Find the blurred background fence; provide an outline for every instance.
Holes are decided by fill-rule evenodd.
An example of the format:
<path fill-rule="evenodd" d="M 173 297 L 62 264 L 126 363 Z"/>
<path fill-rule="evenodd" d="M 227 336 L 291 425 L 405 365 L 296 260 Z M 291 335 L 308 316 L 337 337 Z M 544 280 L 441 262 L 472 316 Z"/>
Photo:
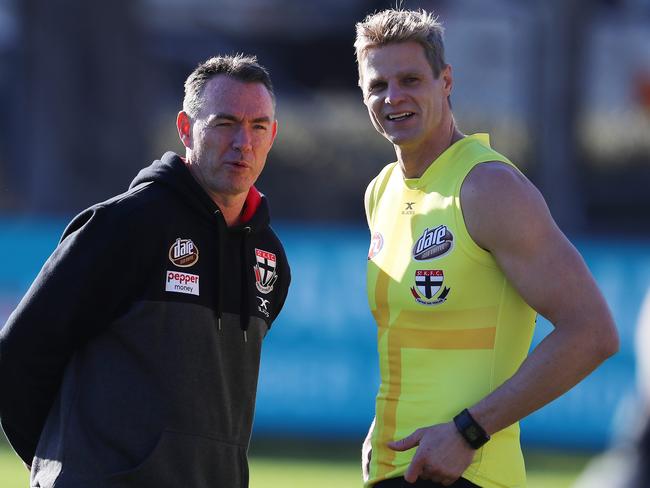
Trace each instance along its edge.
<path fill-rule="evenodd" d="M 284 311 L 265 340 L 255 422 L 255 435 L 271 437 L 292 437 L 331 440 L 362 440 L 374 414 L 374 398 L 378 384 L 375 325 L 367 305 L 364 282 L 368 237 L 365 230 L 356 226 L 281 223 L 276 228 L 285 245 L 293 270 L 292 288 Z M 612 308 L 622 339 L 621 351 L 570 392 L 528 418 L 523 422 L 523 441 L 529 446 L 586 450 L 602 449 L 635 418 L 636 393 L 634 347 L 636 317 L 650 284 L 650 247 L 642 240 L 577 239 L 577 244 Z M 55 245 L 66 221 L 23 221 L 0 219 L 0 255 L 7 257 L 0 280 L 0 319 L 3 323 Z M 550 331 L 551 325 L 540 317 L 534 339 L 535 345 Z"/>
<path fill-rule="evenodd" d="M 361 439 L 372 416 L 378 378 L 374 327 L 363 290 L 368 239 L 361 200 L 366 184 L 394 155 L 391 147 L 372 130 L 358 90 L 353 48 L 354 24 L 371 11 L 394 5 L 395 1 L 345 0 L 115 0 L 106 3 L 77 0 L 0 0 L 0 257 L 0 327 L 49 254 L 70 217 L 87 206 L 124 190 L 137 171 L 167 150 L 181 151 L 173 122 L 182 102 L 182 82 L 197 63 L 217 53 L 251 52 L 270 68 L 277 91 L 280 133 L 258 185 L 271 199 L 273 218 L 291 261 L 295 280 L 285 310 L 269 336 L 264 350 L 255 428 L 257 434 Z M 447 59 L 454 68 L 455 84 L 451 102 L 463 132 L 490 132 L 494 147 L 513 159 L 543 192 L 557 221 L 582 251 L 615 314 L 622 339 L 622 351 L 577 388 L 524 421 L 523 437 L 527 444 L 602 449 L 633 416 L 635 391 L 634 331 L 639 308 L 650 285 L 650 0 L 469 0 L 405 1 L 404 7 L 433 9 L 446 25 Z M 538 342 L 551 326 L 540 319 L 534 341 Z"/>

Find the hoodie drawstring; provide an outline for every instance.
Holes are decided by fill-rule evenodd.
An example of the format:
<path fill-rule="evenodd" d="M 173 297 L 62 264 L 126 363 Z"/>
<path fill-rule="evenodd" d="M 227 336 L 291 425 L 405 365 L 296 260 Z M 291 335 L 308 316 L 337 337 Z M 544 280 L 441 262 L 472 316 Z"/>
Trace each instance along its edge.
<path fill-rule="evenodd" d="M 243 332 L 244 341 L 247 342 L 247 331 L 250 321 L 249 313 L 250 314 L 249 294 L 250 282 L 249 277 L 251 272 L 247 268 L 246 252 L 247 248 L 247 237 L 252 231 L 251 227 L 247 226 L 243 230 L 240 252 L 241 252 L 241 262 L 244 268 L 242 273 L 241 286 L 240 313 L 240 326 Z"/>
<path fill-rule="evenodd" d="M 247 242 L 247 237 L 252 231 L 251 226 L 247 226 L 242 229 L 241 245 L 240 247 L 241 279 L 240 302 L 240 327 L 242 331 L 244 342 L 247 342 L 247 332 L 250 322 L 250 304 L 249 300 L 250 278 L 250 272 L 246 258 Z M 227 230 L 220 216 L 220 210 L 215 210 L 214 214 L 220 224 L 219 229 L 217 252 L 217 273 L 218 279 L 215 300 L 215 305 L 217 317 L 218 330 L 221 331 L 223 293 L 224 279 L 224 269 L 223 260 L 225 241 Z"/>
<path fill-rule="evenodd" d="M 221 322 L 222 317 L 223 285 L 224 280 L 223 277 L 223 257 L 224 239 L 225 237 L 224 226 L 219 225 L 219 235 L 217 239 L 218 244 L 217 247 L 217 287 L 215 299 L 215 306 L 217 317 L 217 323 L 218 329 L 220 332 L 222 327 Z M 221 212 L 219 209 L 214 211 L 214 216 L 217 217 L 217 222 L 221 224 Z"/>

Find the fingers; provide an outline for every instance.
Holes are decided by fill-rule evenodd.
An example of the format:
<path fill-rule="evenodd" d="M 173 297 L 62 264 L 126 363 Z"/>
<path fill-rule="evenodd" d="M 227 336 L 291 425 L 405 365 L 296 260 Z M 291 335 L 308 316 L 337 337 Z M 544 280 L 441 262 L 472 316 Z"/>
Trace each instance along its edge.
<path fill-rule="evenodd" d="M 430 480 L 436 483 L 439 483 L 444 486 L 450 486 L 460 479 L 459 477 L 444 477 L 438 474 L 433 473 L 427 474 L 425 470 L 424 472 L 419 475 L 416 479 Z M 415 481 L 411 482 L 414 483 Z"/>
<path fill-rule="evenodd" d="M 418 429 L 408 436 L 400 440 L 390 442 L 387 444 L 390 449 L 397 451 L 405 451 L 414 447 L 416 447 L 419 443 L 423 434 L 421 429 Z"/>
<path fill-rule="evenodd" d="M 413 459 L 404 475 L 405 480 L 410 483 L 415 483 L 422 472 L 425 464 L 426 460 L 419 458 L 416 455 Z"/>
<path fill-rule="evenodd" d="M 450 486 L 454 484 L 460 477 L 451 476 L 445 473 L 441 470 L 436 469 L 435 467 L 428 464 L 424 464 L 420 473 L 417 477 L 417 479 L 430 480 L 436 483 L 439 483 L 444 486 Z"/>
<path fill-rule="evenodd" d="M 423 434 L 423 429 L 418 429 L 408 436 L 402 439 L 396 441 L 390 442 L 387 444 L 390 449 L 397 451 L 405 451 L 418 446 Z M 418 477 L 422 471 L 423 467 L 426 462 L 426 458 L 419 456 L 417 452 L 404 475 L 405 480 L 411 483 L 415 483 Z"/>
<path fill-rule="evenodd" d="M 405 451 L 417 447 L 412 459 L 404 475 L 404 479 L 410 483 L 415 483 L 418 478 L 427 479 L 440 483 L 444 486 L 450 486 L 460 477 L 466 468 L 470 465 L 473 455 L 465 444 L 456 442 L 458 435 L 454 425 L 442 424 L 418 429 L 405 438 L 388 443 L 387 446 L 394 451 Z"/>
<path fill-rule="evenodd" d="M 425 456 L 416 454 L 411 462 L 404 475 L 404 479 L 410 483 L 414 483 L 419 479 L 430 480 L 445 486 L 449 486 L 459 479 L 461 475 L 452 474 L 448 469 L 441 465 L 432 461 Z"/>

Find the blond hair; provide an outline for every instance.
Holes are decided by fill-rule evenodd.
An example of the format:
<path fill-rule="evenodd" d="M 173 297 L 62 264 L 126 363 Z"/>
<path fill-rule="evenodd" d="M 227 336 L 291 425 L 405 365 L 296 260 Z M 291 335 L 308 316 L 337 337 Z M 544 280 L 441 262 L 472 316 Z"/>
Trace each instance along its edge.
<path fill-rule="evenodd" d="M 413 10 L 387 9 L 367 16 L 363 21 L 356 24 L 356 39 L 354 44 L 359 71 L 359 81 L 361 85 L 361 60 L 369 49 L 393 43 L 399 43 L 412 41 L 418 43 L 424 48 L 426 57 L 432 69 L 435 78 L 437 79 L 446 66 L 444 55 L 444 48 L 443 37 L 444 29 L 438 18 L 431 13 L 423 10 Z"/>

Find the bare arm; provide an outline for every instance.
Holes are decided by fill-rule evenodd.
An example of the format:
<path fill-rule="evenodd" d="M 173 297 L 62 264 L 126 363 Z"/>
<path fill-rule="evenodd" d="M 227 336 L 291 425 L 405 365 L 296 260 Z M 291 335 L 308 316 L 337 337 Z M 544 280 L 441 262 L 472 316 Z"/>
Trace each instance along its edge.
<path fill-rule="evenodd" d="M 580 255 L 555 224 L 541 195 L 531 183 L 513 169 L 498 163 L 490 163 L 477 167 L 469 176 L 460 194 L 468 230 L 478 244 L 491 252 L 506 276 L 528 304 L 554 324 L 554 329 L 533 351 L 514 376 L 477 404 L 470 408 L 470 412 L 489 434 L 499 431 L 543 406 L 567 391 L 618 350 L 618 335 L 608 307 L 594 280 Z"/>
<path fill-rule="evenodd" d="M 618 336 L 611 314 L 588 269 L 579 254 L 555 224 L 541 195 L 529 181 L 513 169 L 501 163 L 484 163 L 473 169 L 464 183 L 461 192 L 461 203 L 468 232 L 478 245 L 491 252 L 508 279 L 528 304 L 553 323 L 554 329 L 532 352 L 514 375 L 491 393 L 469 409 L 476 421 L 490 434 L 497 432 L 535 411 L 567 391 L 618 350 Z M 393 449 L 404 450 L 419 446 L 405 477 L 412 482 L 419 476 L 449 484 L 459 477 L 471 461 L 473 452 L 451 423 L 419 429 L 405 439 L 388 445 Z"/>

